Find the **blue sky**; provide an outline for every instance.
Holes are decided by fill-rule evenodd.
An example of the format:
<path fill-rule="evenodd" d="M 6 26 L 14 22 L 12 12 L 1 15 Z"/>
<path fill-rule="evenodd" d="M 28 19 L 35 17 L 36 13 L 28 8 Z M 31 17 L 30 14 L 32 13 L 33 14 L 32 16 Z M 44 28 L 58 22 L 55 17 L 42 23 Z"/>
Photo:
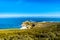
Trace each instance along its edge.
<path fill-rule="evenodd" d="M 15 15 L 15 16 L 18 16 L 18 15 L 21 16 L 22 15 L 22 16 L 34 16 L 34 15 L 37 15 L 37 16 L 57 16 L 60 17 L 60 0 L 0 0 L 0 17 L 3 17 L 4 16 L 4 17 L 7 17 L 6 15 L 11 16 L 11 15 L 14 16 Z M 16 15 L 16 14 L 18 14 Z M 4 15 L 5 15 L 5 16 Z"/>

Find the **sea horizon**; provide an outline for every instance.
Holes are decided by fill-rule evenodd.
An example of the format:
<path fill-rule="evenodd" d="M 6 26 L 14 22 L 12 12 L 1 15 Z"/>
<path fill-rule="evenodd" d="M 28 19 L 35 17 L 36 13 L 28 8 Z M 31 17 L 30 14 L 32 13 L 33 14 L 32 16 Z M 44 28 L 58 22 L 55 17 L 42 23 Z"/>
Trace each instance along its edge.
<path fill-rule="evenodd" d="M 56 18 L 44 17 L 18 17 L 14 18 L 0 18 L 0 29 L 13 28 L 21 28 L 21 24 L 26 21 L 37 22 L 60 22 L 60 18 Z"/>

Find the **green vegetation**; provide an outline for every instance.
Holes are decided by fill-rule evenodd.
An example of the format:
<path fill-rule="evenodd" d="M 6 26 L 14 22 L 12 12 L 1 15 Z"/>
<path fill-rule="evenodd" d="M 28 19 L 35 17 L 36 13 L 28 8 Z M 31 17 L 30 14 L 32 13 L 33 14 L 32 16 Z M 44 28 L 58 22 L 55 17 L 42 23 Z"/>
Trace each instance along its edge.
<path fill-rule="evenodd" d="M 52 25 L 45 27 L 40 28 L 42 27 L 35 27 L 31 29 L 27 29 L 17 30 L 18 29 L 14 30 L 0 30 L 0 40 L 60 40 L 60 23 L 52 23 L 55 25 Z M 51 22 L 50 24 L 52 24 Z M 44 25 L 43 24 L 43 26 L 44 26 Z"/>

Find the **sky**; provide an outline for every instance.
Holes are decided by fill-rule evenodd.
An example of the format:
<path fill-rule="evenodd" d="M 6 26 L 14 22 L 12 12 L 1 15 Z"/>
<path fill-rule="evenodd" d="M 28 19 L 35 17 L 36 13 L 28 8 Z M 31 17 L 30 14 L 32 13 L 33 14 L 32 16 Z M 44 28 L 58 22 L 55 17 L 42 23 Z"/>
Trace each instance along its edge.
<path fill-rule="evenodd" d="M 46 17 L 51 16 L 56 17 L 60 17 L 60 0 L 0 0 L 0 18 L 3 17 L 14 17 L 27 16 L 48 16 Z"/>

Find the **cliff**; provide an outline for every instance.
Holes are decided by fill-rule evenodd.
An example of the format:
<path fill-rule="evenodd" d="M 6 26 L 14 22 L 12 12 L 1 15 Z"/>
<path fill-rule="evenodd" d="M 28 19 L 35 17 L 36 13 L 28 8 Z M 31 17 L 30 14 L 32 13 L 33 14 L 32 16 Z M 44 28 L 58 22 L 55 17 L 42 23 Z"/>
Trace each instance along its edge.
<path fill-rule="evenodd" d="M 27 21 L 23 22 L 21 26 L 23 27 L 20 29 L 31 29 L 37 27 L 44 28 L 45 27 L 49 27 L 55 25 L 59 24 L 58 23 L 52 22 L 34 22 Z"/>

